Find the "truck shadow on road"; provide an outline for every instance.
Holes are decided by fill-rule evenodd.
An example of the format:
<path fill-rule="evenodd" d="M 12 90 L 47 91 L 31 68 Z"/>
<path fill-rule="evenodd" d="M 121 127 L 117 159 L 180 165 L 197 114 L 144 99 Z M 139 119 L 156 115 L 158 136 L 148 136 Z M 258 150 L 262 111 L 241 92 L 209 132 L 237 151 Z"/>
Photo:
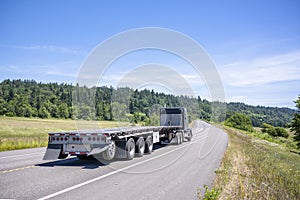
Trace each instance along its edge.
<path fill-rule="evenodd" d="M 50 162 L 39 164 L 35 165 L 41 167 L 53 167 L 57 166 L 72 167 L 81 167 L 84 169 L 96 169 L 103 166 L 107 165 L 107 163 L 103 163 L 98 160 L 94 158 L 90 158 L 85 160 L 81 160 L 75 157 L 71 157 L 68 159 L 62 160 L 58 160 Z"/>
<path fill-rule="evenodd" d="M 121 161 L 126 161 L 126 159 L 118 158 L 111 161 L 106 161 L 101 158 L 96 156 L 95 158 L 91 156 L 83 160 L 79 159 L 75 157 L 70 157 L 66 159 L 62 160 L 57 160 L 49 162 L 38 164 L 35 166 L 42 167 L 54 167 L 58 166 L 71 167 L 82 167 L 82 169 L 97 169 L 97 168 L 109 165 L 111 163 Z M 164 144 L 155 144 L 153 149 L 154 151 L 164 147 L 168 145 Z M 148 155 L 143 155 L 146 156 Z"/>

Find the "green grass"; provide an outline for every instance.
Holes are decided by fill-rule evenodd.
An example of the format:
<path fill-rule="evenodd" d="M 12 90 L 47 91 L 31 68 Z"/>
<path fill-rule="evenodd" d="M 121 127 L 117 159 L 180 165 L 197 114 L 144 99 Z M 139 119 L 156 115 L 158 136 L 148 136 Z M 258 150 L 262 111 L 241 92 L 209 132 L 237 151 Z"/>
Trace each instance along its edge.
<path fill-rule="evenodd" d="M 198 188 L 197 195 L 198 199 L 203 200 L 217 200 L 220 194 L 220 191 L 215 189 L 216 188 L 209 189 L 207 185 L 205 185 L 203 186 L 205 190 L 204 195 L 203 197 L 202 195 L 201 188 Z"/>
<path fill-rule="evenodd" d="M 72 120 L 50 119 L 29 118 L 7 117 L 0 117 L 0 151 L 14 150 L 19 149 L 39 147 L 47 146 L 48 137 L 47 133 L 50 132 L 74 130 L 78 128 L 82 129 L 95 128 L 101 128 L 114 127 L 122 125 L 128 125 L 128 124 L 106 121 L 76 121 Z"/>
<path fill-rule="evenodd" d="M 216 172 L 217 175 L 215 180 L 214 187 L 215 190 L 220 190 L 221 192 L 219 199 L 299 199 L 300 193 L 300 155 L 290 152 L 288 148 L 257 138 L 236 129 L 225 127 L 225 131 L 228 133 L 229 139 L 229 146 L 225 153 L 220 167 Z"/>
<path fill-rule="evenodd" d="M 294 136 L 289 129 L 285 129 L 288 131 L 289 135 L 289 137 L 288 138 L 278 137 L 274 137 L 266 133 L 261 132 L 261 128 L 255 128 L 253 132 L 251 132 L 241 131 L 244 133 L 261 139 L 266 140 L 272 143 L 275 143 L 287 148 L 292 151 L 297 152 L 297 147 L 296 143 L 293 139 L 293 135 Z"/>

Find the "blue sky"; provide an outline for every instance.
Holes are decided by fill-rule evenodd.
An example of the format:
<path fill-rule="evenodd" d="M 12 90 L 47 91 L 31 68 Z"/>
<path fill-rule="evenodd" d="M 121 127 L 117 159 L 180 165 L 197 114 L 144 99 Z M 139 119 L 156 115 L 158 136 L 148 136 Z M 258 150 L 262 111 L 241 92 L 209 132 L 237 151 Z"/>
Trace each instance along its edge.
<path fill-rule="evenodd" d="M 81 65 L 90 53 L 97 45 L 113 35 L 130 29 L 146 27 L 161 27 L 175 30 L 185 34 L 197 41 L 207 52 L 214 62 L 223 82 L 226 97 L 226 101 L 244 102 L 252 105 L 259 105 L 285 107 L 294 107 L 294 101 L 300 92 L 300 1 L 294 0 L 280 0 L 261 1 L 257 0 L 241 1 L 236 0 L 218 1 L 201 0 L 195 1 L 133 1 L 106 1 L 102 0 L 96 1 L 31 1 L 0 0 L 0 81 L 7 79 L 33 79 L 44 82 L 61 82 L 74 83 Z M 103 78 L 102 84 L 114 85 L 119 78 L 133 66 L 138 65 L 140 60 L 151 62 L 161 62 L 173 66 L 176 71 L 185 77 L 194 90 L 196 95 L 209 99 L 209 95 L 203 86 L 203 81 L 193 75 L 193 71 L 180 60 L 164 53 L 146 51 L 130 55 L 117 63 L 108 70 Z"/>

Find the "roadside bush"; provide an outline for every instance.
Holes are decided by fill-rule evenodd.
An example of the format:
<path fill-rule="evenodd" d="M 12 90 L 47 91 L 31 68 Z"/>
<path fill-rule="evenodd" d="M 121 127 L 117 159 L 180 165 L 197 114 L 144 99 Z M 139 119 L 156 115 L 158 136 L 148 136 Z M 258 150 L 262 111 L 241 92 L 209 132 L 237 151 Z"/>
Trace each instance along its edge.
<path fill-rule="evenodd" d="M 288 138 L 289 136 L 288 132 L 283 128 L 281 127 L 277 127 L 275 128 L 276 134 L 279 138 L 280 137 Z"/>
<path fill-rule="evenodd" d="M 198 188 L 198 199 L 203 200 L 217 200 L 221 192 L 217 189 L 214 188 L 210 189 L 209 189 L 207 185 L 204 185 L 205 192 L 203 198 L 201 194 L 201 190 L 202 189 Z"/>
<path fill-rule="evenodd" d="M 233 127 L 238 129 L 252 132 L 253 130 L 253 128 L 251 120 L 247 115 L 239 113 L 236 113 L 231 116 L 225 121 L 225 125 L 228 126 Z"/>
<path fill-rule="evenodd" d="M 280 127 L 274 127 L 271 125 L 264 123 L 262 125 L 262 131 L 263 133 L 267 133 L 272 136 L 275 137 L 281 137 L 288 138 L 289 134 L 288 133 L 284 128 Z"/>

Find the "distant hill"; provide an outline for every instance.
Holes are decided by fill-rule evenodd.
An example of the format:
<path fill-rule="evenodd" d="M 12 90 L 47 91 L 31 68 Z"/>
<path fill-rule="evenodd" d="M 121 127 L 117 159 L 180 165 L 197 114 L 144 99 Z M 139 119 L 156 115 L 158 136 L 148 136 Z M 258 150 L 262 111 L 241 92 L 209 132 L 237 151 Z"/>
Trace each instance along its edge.
<path fill-rule="evenodd" d="M 259 127 L 263 123 L 267 123 L 276 126 L 284 127 L 288 125 L 296 112 L 297 111 L 289 108 L 268 107 L 247 105 L 243 103 L 228 103 L 227 106 L 227 117 L 231 115 L 234 111 L 235 112 L 243 113 L 251 117 L 252 122 L 253 126 Z"/>
<path fill-rule="evenodd" d="M 73 102 L 87 102 L 79 106 L 72 106 L 72 94 L 75 87 L 69 84 L 47 83 L 39 83 L 33 80 L 5 80 L 0 83 L 0 115 L 7 116 L 29 117 L 52 118 L 80 118 L 88 120 L 94 119 L 103 120 L 113 120 L 130 121 L 134 123 L 143 122 L 146 124 L 157 124 L 157 115 L 155 115 L 159 107 L 164 106 L 172 107 L 183 106 L 187 108 L 191 119 L 201 119 L 210 121 L 212 116 L 212 103 L 204 99 L 185 96 L 177 96 L 161 93 L 146 89 L 140 91 L 129 88 L 95 87 L 90 89 L 84 87 L 80 88 L 80 95 L 74 95 Z M 236 112 L 243 113 L 251 117 L 253 126 L 259 126 L 263 123 L 267 123 L 276 126 L 286 127 L 290 122 L 293 116 L 296 111 L 288 108 L 266 107 L 262 106 L 253 106 L 242 103 L 226 103 L 227 110 L 226 119 Z M 92 96 L 95 99 L 88 99 Z"/>

